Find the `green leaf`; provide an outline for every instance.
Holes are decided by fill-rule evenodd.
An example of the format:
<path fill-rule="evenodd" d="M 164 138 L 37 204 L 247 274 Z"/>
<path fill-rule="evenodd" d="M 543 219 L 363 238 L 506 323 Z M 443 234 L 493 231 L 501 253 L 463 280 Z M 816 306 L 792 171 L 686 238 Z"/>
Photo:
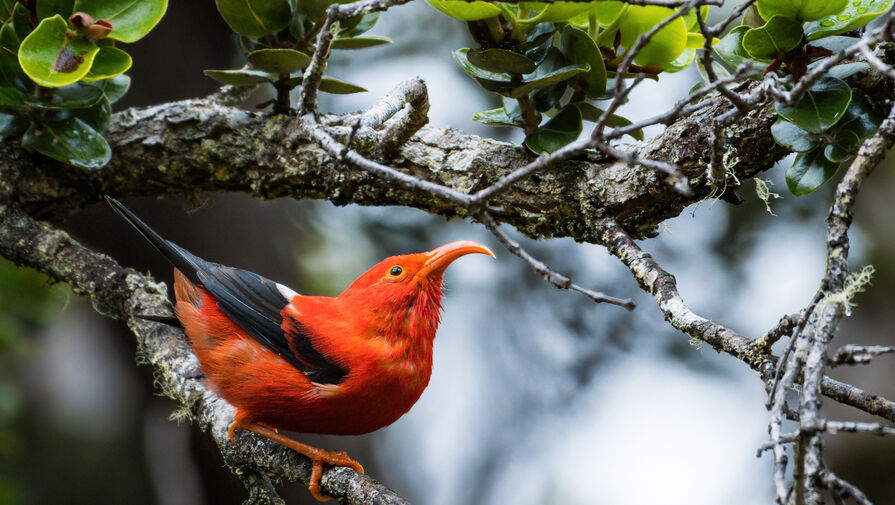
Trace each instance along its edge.
<path fill-rule="evenodd" d="M 322 77 L 319 88 L 320 91 L 333 94 L 350 94 L 364 92 L 368 90 L 358 85 L 353 84 L 329 77 Z"/>
<path fill-rule="evenodd" d="M 802 129 L 819 135 L 834 125 L 844 114 L 851 100 L 852 92 L 849 86 L 840 79 L 824 77 L 807 92 L 798 103 L 792 106 L 778 103 L 776 109 L 779 115 Z"/>
<path fill-rule="evenodd" d="M 22 117 L 17 115 L 2 113 L 0 113 L 0 137 L 4 138 L 9 137 L 16 136 L 24 132 L 29 127 L 30 122 Z"/>
<path fill-rule="evenodd" d="M 837 131 L 833 137 L 833 143 L 824 147 L 824 155 L 829 161 L 838 162 L 842 162 L 856 155 L 862 143 L 862 139 L 853 131 L 845 129 Z"/>
<path fill-rule="evenodd" d="M 312 22 L 324 21 L 327 9 L 332 5 L 337 3 L 341 4 L 349 2 L 351 0 L 291 0 L 291 4 L 297 4 L 297 10 L 304 13 L 306 18 Z M 260 3 L 259 0 L 252 0 L 256 3 Z"/>
<path fill-rule="evenodd" d="M 258 70 L 240 69 L 234 70 L 204 70 L 203 73 L 209 77 L 223 84 L 238 86 L 248 86 L 266 83 L 272 83 L 278 79 L 277 75 Z"/>
<path fill-rule="evenodd" d="M 111 119 L 111 105 L 106 97 L 102 97 L 100 101 L 92 107 L 77 109 L 63 109 L 52 111 L 44 116 L 44 122 L 53 123 L 67 121 L 77 118 L 89 125 L 98 132 L 104 132 L 109 126 Z"/>
<path fill-rule="evenodd" d="M 713 45 L 714 51 L 722 60 L 733 68 L 736 68 L 744 62 L 749 61 L 753 62 L 754 67 L 760 69 L 766 67 L 766 64 L 755 62 L 742 45 L 742 40 L 745 33 L 751 29 L 746 25 L 741 25 L 734 28 L 717 43 Z"/>
<path fill-rule="evenodd" d="M 109 34 L 107 38 L 128 43 L 134 42 L 142 38 L 152 30 L 165 14 L 167 7 L 167 0 L 76 0 L 74 4 L 74 12 L 88 12 L 94 19 L 104 19 L 112 23 L 113 29 Z"/>
<path fill-rule="evenodd" d="M 628 6 L 622 2 L 616 1 L 601 1 L 596 3 L 593 11 L 600 25 L 604 26 L 608 26 L 615 22 Z"/>
<path fill-rule="evenodd" d="M 682 16 L 682 17 L 689 32 L 699 32 L 699 27 L 696 9 L 691 8 L 686 14 Z M 701 16 L 704 21 L 708 19 L 707 18 L 709 7 L 708 5 L 704 5 L 699 8 L 701 12 Z M 701 36 L 701 32 L 699 35 Z"/>
<path fill-rule="evenodd" d="M 114 77 L 128 70 L 132 64 L 132 60 L 129 54 L 124 51 L 112 46 L 102 46 L 96 56 L 88 74 L 83 79 L 84 82 L 91 82 Z"/>
<path fill-rule="evenodd" d="M 21 3 L 17 3 L 14 7 L 10 22 L 14 28 L 19 40 L 23 40 L 31 33 L 32 29 L 30 22 L 30 11 Z"/>
<path fill-rule="evenodd" d="M 0 0 L 0 19 L 5 20 L 11 16 L 15 6 L 18 2 L 18 0 Z"/>
<path fill-rule="evenodd" d="M 758 0 L 757 5 L 758 11 L 762 18 L 769 19 L 778 15 L 801 21 L 812 21 L 838 14 L 844 9 L 849 0 Z"/>
<path fill-rule="evenodd" d="M 553 71 L 538 77 L 523 79 L 521 86 L 513 87 L 507 96 L 514 98 L 518 98 L 525 95 L 531 91 L 536 89 L 541 88 L 567 80 L 577 75 L 588 72 L 590 69 L 589 65 L 569 65 Z"/>
<path fill-rule="evenodd" d="M 392 41 L 386 37 L 374 36 L 369 37 L 337 38 L 333 40 L 332 49 L 360 49 L 378 46 L 392 43 Z"/>
<path fill-rule="evenodd" d="M 3 47 L 0 50 L 0 79 L 2 79 L 1 85 L 14 87 L 22 91 L 29 91 L 33 90 L 34 84 L 27 76 L 22 69 L 17 58 L 18 46 L 17 40 L 14 48 L 8 48 L 4 42 L 4 35 L 11 37 L 16 37 L 13 29 L 9 23 L 5 23 L 0 30 L 0 43 Z"/>
<path fill-rule="evenodd" d="M 249 62 L 255 69 L 272 74 L 290 74 L 303 69 L 310 63 L 310 57 L 300 51 L 289 49 L 261 49 L 248 54 L 247 58 Z"/>
<path fill-rule="evenodd" d="M 492 126 L 507 126 L 523 128 L 525 125 L 521 118 L 513 118 L 509 116 L 503 107 L 476 112 L 471 119 L 476 122 Z"/>
<path fill-rule="evenodd" d="M 664 71 L 668 73 L 673 73 L 678 72 L 687 68 L 691 65 L 695 58 L 696 54 L 696 49 L 688 48 L 682 52 L 680 56 L 671 62 L 665 65 Z M 714 65 L 716 62 L 712 61 Z"/>
<path fill-rule="evenodd" d="M 525 124 L 521 111 L 516 100 L 503 98 L 504 107 L 479 112 L 474 115 L 472 119 L 477 122 L 493 126 L 506 126 L 524 128 Z M 536 113 L 536 121 L 540 121 L 541 115 Z"/>
<path fill-rule="evenodd" d="M 860 39 L 855 37 L 839 36 L 829 36 L 815 41 L 810 45 L 825 48 L 834 53 L 842 52 L 859 41 Z"/>
<path fill-rule="evenodd" d="M 590 70 L 583 78 L 586 88 L 587 97 L 595 98 L 600 96 L 606 91 L 607 77 L 605 65 L 602 55 L 591 37 L 585 32 L 568 24 L 562 31 L 561 42 L 563 52 L 568 60 L 577 64 L 586 64 L 590 66 Z"/>
<path fill-rule="evenodd" d="M 109 79 L 103 80 L 92 84 L 100 89 L 111 104 L 113 104 L 119 100 L 128 91 L 131 81 L 129 76 L 122 74 Z"/>
<path fill-rule="evenodd" d="M 504 73 L 527 74 L 534 72 L 537 68 L 536 62 L 523 55 L 512 51 L 501 49 L 488 49 L 482 50 L 473 48 L 468 51 L 467 55 L 468 61 L 477 67 L 491 72 Z"/>
<path fill-rule="evenodd" d="M 568 88 L 568 81 L 564 81 L 534 90 L 531 94 L 531 101 L 535 108 L 539 112 L 546 112 L 554 108 L 558 108 L 561 100 Z"/>
<path fill-rule="evenodd" d="M 22 42 L 19 52 L 19 63 L 26 74 L 35 82 L 46 87 L 57 87 L 69 85 L 83 78 L 88 72 L 99 49 L 97 45 L 77 37 L 69 38 L 67 31 L 67 23 L 60 15 L 44 19 Z"/>
<path fill-rule="evenodd" d="M 5 87 L 0 87 L 0 108 L 26 109 L 28 104 L 27 105 L 28 96 L 17 89 Z"/>
<path fill-rule="evenodd" d="M 860 90 L 852 90 L 852 99 L 844 115 L 836 125 L 836 130 L 850 130 L 863 139 L 871 136 L 876 133 L 882 121 L 882 117 L 868 102 L 865 94 Z"/>
<path fill-rule="evenodd" d="M 340 37 L 356 37 L 365 33 L 374 27 L 379 18 L 380 12 L 374 12 L 363 16 L 360 16 L 356 23 L 345 23 L 340 26 Z"/>
<path fill-rule="evenodd" d="M 683 19 L 677 18 L 654 35 L 650 41 L 637 55 L 634 59 L 635 63 L 641 66 L 650 66 L 663 67 L 680 56 L 686 47 L 688 33 L 686 24 Z M 674 10 L 665 7 L 649 6 L 637 6 L 631 5 L 618 20 L 618 29 L 621 33 L 621 44 L 628 49 L 632 48 L 640 36 L 650 30 L 657 24 L 674 14 Z"/>
<path fill-rule="evenodd" d="M 775 140 L 778 144 L 795 152 L 807 152 L 817 147 L 819 141 L 809 138 L 813 135 L 782 118 L 778 118 L 771 128 L 771 132 Z"/>
<path fill-rule="evenodd" d="M 891 9 L 895 0 L 851 0 L 840 14 L 826 17 L 822 19 L 804 24 L 808 42 L 822 38 L 839 34 L 853 30 L 866 24 L 875 18 Z"/>
<path fill-rule="evenodd" d="M 98 104 L 103 98 L 103 91 L 100 87 L 79 82 L 71 85 L 54 89 L 46 95 L 40 96 L 28 96 L 26 100 L 28 105 L 33 108 L 40 110 L 49 110 L 80 109 L 92 107 Z"/>
<path fill-rule="evenodd" d="M 39 126 L 33 125 L 24 135 L 22 145 L 33 149 L 57 160 L 86 169 L 98 169 L 107 164 L 111 157 L 111 149 L 102 135 L 80 119 L 74 118 L 69 121 L 50 123 Z"/>
<path fill-rule="evenodd" d="M 867 63 L 863 62 L 854 62 L 834 66 L 828 70 L 826 76 L 844 80 L 858 73 L 868 70 L 871 66 Z"/>
<path fill-rule="evenodd" d="M 535 132 L 527 136 L 524 142 L 527 147 L 536 153 L 551 153 L 576 140 L 582 131 L 582 121 L 581 114 L 576 106 L 571 105 L 564 108 L 544 125 Z"/>
<path fill-rule="evenodd" d="M 453 52 L 455 60 L 464 72 L 473 77 L 486 89 L 514 98 L 522 96 L 533 90 L 564 81 L 580 74 L 586 73 L 590 69 L 588 65 L 569 65 L 543 74 L 536 72 L 525 78 L 520 82 L 513 81 L 510 74 L 488 71 L 475 66 L 470 63 L 467 56 L 469 48 L 462 48 Z"/>
<path fill-rule="evenodd" d="M 531 11 L 536 13 L 533 17 L 525 19 L 519 19 L 517 22 L 524 24 L 533 24 L 545 22 L 555 23 L 556 22 L 565 22 L 572 18 L 593 8 L 592 3 L 582 2 L 575 2 L 557 1 L 549 4 L 542 2 L 525 2 L 524 5 L 530 6 Z"/>
<path fill-rule="evenodd" d="M 234 32 L 249 38 L 260 38 L 277 32 L 289 25 L 292 15 L 292 8 L 289 0 L 214 0 L 217 8 L 223 18 Z"/>
<path fill-rule="evenodd" d="M 74 13 L 74 6 L 75 0 L 36 0 L 36 11 L 38 19 L 43 19 L 58 14 L 67 19 L 72 14 Z"/>
<path fill-rule="evenodd" d="M 8 52 L 14 55 L 17 53 L 21 40 L 18 36 L 11 21 L 7 21 L 0 28 L 0 46 Z"/>
<path fill-rule="evenodd" d="M 742 46 L 752 58 L 762 60 L 773 60 L 798 46 L 803 36 L 801 23 L 789 18 L 781 16 L 774 16 L 762 27 L 749 29 L 742 37 Z"/>
<path fill-rule="evenodd" d="M 824 156 L 822 148 L 817 148 L 809 152 L 798 154 L 792 166 L 787 169 L 785 176 L 787 185 L 791 193 L 797 196 L 808 195 L 834 176 L 840 164 L 829 160 Z"/>
<path fill-rule="evenodd" d="M 536 89 L 530 94 L 531 101 L 537 112 L 546 112 L 555 108 L 561 108 L 560 101 L 573 80 L 569 80 L 560 82 Z M 557 47 L 550 46 L 546 52 L 545 56 L 533 74 L 528 79 L 545 76 L 550 72 L 567 66 L 570 62 L 563 53 Z M 577 84 L 582 85 L 587 85 L 581 81 L 584 77 L 584 75 L 574 78 Z M 514 103 L 518 101 L 510 99 L 509 101 Z M 506 102 L 509 100 L 505 98 L 504 101 L 506 109 Z"/>
<path fill-rule="evenodd" d="M 426 0 L 429 5 L 452 17 L 465 21 L 476 21 L 498 16 L 501 12 L 500 8 L 491 3 L 482 1 L 475 1 L 469 2 L 462 0 Z"/>
<path fill-rule="evenodd" d="M 571 104 L 578 108 L 581 114 L 582 120 L 590 122 L 597 122 L 601 116 L 606 111 L 587 102 L 576 102 Z M 628 126 L 634 123 L 631 120 L 615 114 L 610 114 L 605 123 L 607 127 L 615 128 Z M 627 134 L 637 140 L 642 141 L 644 137 L 642 129 L 639 129 Z"/>
<path fill-rule="evenodd" d="M 468 52 L 472 49 L 466 48 L 462 48 L 456 50 L 452 53 L 456 62 L 465 73 L 477 79 L 499 83 L 509 84 L 513 79 L 509 74 L 500 72 L 492 72 L 478 67 L 472 64 L 468 58 Z"/>

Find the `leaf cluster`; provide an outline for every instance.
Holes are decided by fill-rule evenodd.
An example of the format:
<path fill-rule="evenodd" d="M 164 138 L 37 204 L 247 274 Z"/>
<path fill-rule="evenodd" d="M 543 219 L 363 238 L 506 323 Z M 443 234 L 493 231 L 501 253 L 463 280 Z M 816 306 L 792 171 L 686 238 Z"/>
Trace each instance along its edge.
<path fill-rule="evenodd" d="M 585 121 L 598 122 L 605 114 L 604 124 L 610 128 L 632 124 L 629 120 L 613 114 L 609 115 L 592 103 L 614 98 L 616 73 L 630 51 L 635 50 L 638 38 L 675 13 L 672 9 L 654 6 L 635 6 L 616 1 L 583 2 L 522 2 L 518 4 L 475 2 L 456 0 L 426 0 L 435 8 L 455 18 L 466 21 L 478 47 L 457 49 L 453 56 L 461 69 L 485 89 L 502 96 L 503 107 L 477 113 L 473 119 L 486 124 L 524 128 L 527 135 L 525 145 L 534 152 L 552 152 L 577 139 Z M 675 72 L 686 68 L 694 60 L 697 47 L 702 47 L 705 41 L 697 29 L 696 11 L 675 19 L 657 31 L 647 44 L 637 50 L 623 78 L 630 79 L 642 75 L 656 80 L 662 72 Z M 636 130 L 631 136 L 642 140 L 642 132 Z"/>
<path fill-rule="evenodd" d="M 893 0 L 759 0 L 745 19 L 750 21 L 733 29 L 712 48 L 725 64 L 736 67 L 745 62 L 779 75 L 784 86 L 791 88 L 823 58 L 855 44 L 860 39 L 847 35 L 892 8 Z M 860 62 L 842 64 L 832 68 L 793 105 L 777 104 L 778 120 L 771 130 L 777 143 L 797 153 L 794 163 L 785 171 L 788 189 L 796 196 L 808 195 L 834 176 L 840 166 L 847 165 L 856 154 L 864 140 L 875 132 L 881 120 L 862 91 L 851 88 L 847 81 L 849 77 L 869 69 L 869 65 Z"/>
<path fill-rule="evenodd" d="M 240 41 L 248 62 L 241 68 L 228 70 L 205 70 L 206 75 L 224 84 L 239 86 L 270 84 L 277 90 L 277 98 L 261 105 L 262 108 L 273 104 L 275 112 L 285 113 L 291 109 L 290 91 L 302 84 L 303 75 L 311 60 L 317 35 L 323 29 L 327 7 L 337 2 L 333 0 L 215 0 L 217 9 L 233 31 L 240 35 Z M 379 12 L 354 17 L 341 23 L 333 41 L 332 49 L 361 49 L 391 43 L 388 38 L 364 35 L 377 23 Z M 328 77 L 323 77 L 320 84 L 320 91 L 338 94 L 346 94 L 366 91 L 363 87 Z"/>
<path fill-rule="evenodd" d="M 112 152 L 102 134 L 109 125 L 112 104 L 126 94 L 130 81 L 123 73 L 130 68 L 132 61 L 128 53 L 115 46 L 119 42 L 133 42 L 145 36 L 159 21 L 167 8 L 167 0 L 38 0 L 27 2 L 0 0 L 0 135 L 6 137 L 22 135 L 22 145 L 63 162 L 87 169 L 101 168 L 109 161 Z"/>

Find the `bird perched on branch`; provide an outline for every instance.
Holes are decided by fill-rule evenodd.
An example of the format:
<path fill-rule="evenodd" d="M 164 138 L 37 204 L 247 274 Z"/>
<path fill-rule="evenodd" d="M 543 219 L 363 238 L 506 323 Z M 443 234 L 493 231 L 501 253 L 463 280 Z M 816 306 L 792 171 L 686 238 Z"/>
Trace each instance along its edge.
<path fill-rule="evenodd" d="M 108 202 L 175 266 L 175 313 L 187 336 L 210 388 L 238 409 L 228 432 L 233 442 L 235 429 L 251 431 L 280 443 L 310 458 L 313 467 L 308 489 L 319 500 L 325 500 L 320 486 L 323 464 L 349 466 L 362 473 L 362 466 L 342 452 L 330 452 L 301 443 L 282 434 L 278 430 L 324 434 L 351 435 L 369 433 L 392 423 L 409 410 L 427 386 L 431 373 L 433 342 L 440 318 L 443 272 L 455 259 L 474 252 L 495 256 L 489 248 L 471 241 L 451 242 L 428 252 L 389 257 L 372 267 L 337 297 L 302 296 L 285 286 L 248 271 L 209 262 L 162 238 L 121 203 L 107 196 Z"/>

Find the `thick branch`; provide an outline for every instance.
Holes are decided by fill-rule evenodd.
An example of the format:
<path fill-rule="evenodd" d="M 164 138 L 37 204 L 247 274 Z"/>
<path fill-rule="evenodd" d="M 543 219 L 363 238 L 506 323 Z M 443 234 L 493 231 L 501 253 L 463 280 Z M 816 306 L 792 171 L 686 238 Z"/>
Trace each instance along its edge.
<path fill-rule="evenodd" d="M 115 115 L 108 136 L 115 153 L 110 165 L 93 173 L 61 165 L 7 141 L 0 146 L 0 158 L 8 161 L 0 170 L 0 200 L 18 206 L 35 215 L 64 215 L 107 194 L 116 196 L 231 191 L 245 192 L 264 198 L 286 197 L 327 199 L 337 204 L 386 205 L 409 205 L 447 216 L 466 216 L 469 210 L 448 201 L 357 170 L 345 170 L 342 163 L 309 140 L 300 123 L 283 116 L 267 116 L 220 105 L 208 99 L 194 99 L 141 109 L 130 109 Z M 668 185 L 655 170 L 606 160 L 600 154 L 588 153 L 517 183 L 490 202 L 506 210 L 497 217 L 531 237 L 570 236 L 582 241 L 597 242 L 593 224 L 605 217 L 612 217 L 637 238 L 655 234 L 657 225 L 710 193 L 710 186 L 699 181 L 709 161 L 712 118 L 730 107 L 719 101 L 677 122 L 639 150 L 640 157 L 674 162 L 691 180 L 692 195 L 685 197 Z M 448 129 L 424 127 L 387 162 L 398 170 L 466 194 L 484 188 L 533 159 L 522 148 Z M 768 133 L 775 116 L 771 106 L 755 110 L 728 131 L 730 169 L 741 180 L 768 168 L 785 154 Z M 352 147 L 361 154 L 385 161 L 377 146 L 378 132 L 362 125 Z M 335 139 L 345 140 L 357 115 L 320 118 Z M 297 145 L 285 145 L 286 138 L 297 138 Z"/>

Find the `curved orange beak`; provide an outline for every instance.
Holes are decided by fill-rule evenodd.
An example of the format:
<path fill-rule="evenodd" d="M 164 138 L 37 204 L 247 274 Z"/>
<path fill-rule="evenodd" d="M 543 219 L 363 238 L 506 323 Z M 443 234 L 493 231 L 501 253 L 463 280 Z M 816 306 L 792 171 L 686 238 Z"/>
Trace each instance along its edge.
<path fill-rule="evenodd" d="M 424 254 L 428 256 L 418 274 L 424 276 L 434 271 L 445 268 L 452 262 L 460 257 L 468 254 L 477 253 L 485 254 L 496 258 L 495 254 L 487 247 L 476 242 L 470 241 L 456 241 L 445 244 Z"/>

